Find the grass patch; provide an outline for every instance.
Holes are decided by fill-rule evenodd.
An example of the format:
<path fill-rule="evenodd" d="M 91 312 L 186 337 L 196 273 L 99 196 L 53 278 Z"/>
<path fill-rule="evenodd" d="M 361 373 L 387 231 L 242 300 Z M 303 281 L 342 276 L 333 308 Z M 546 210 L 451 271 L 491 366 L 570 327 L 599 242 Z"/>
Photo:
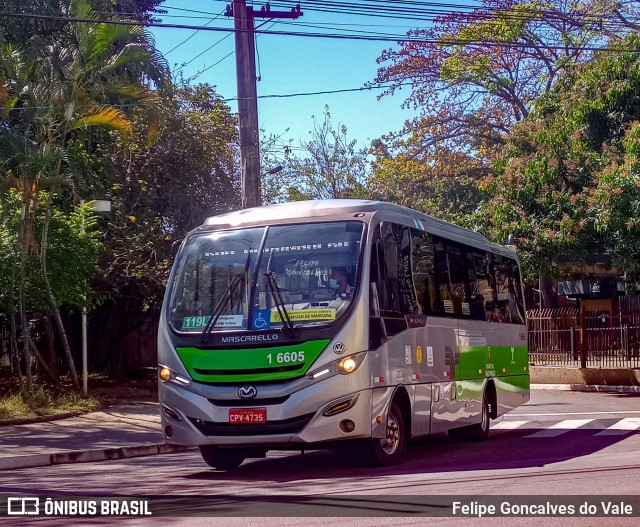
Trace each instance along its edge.
<path fill-rule="evenodd" d="M 100 399 L 93 397 L 84 397 L 74 392 L 56 392 L 40 387 L 24 394 L 16 393 L 6 393 L 0 396 L 0 420 L 26 419 L 41 416 L 73 412 L 83 412 L 100 409 L 101 405 Z"/>

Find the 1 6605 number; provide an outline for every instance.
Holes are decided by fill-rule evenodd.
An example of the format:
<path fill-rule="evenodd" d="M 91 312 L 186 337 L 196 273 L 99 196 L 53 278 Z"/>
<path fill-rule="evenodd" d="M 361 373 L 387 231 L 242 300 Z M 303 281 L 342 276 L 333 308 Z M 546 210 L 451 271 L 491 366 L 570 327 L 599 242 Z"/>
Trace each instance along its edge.
<path fill-rule="evenodd" d="M 269 364 L 283 364 L 300 362 L 304 362 L 305 358 L 304 351 L 299 351 L 297 352 L 283 352 L 275 354 L 268 354 L 267 357 Z"/>

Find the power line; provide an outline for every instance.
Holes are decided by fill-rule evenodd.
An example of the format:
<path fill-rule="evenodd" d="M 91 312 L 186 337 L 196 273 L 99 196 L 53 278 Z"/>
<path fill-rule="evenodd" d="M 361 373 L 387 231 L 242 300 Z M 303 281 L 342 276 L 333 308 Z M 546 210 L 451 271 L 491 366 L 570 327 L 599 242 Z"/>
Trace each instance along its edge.
<path fill-rule="evenodd" d="M 410 43 L 446 45 L 466 45 L 482 47 L 488 47 L 524 49 L 537 48 L 552 50 L 577 51 L 611 52 L 615 53 L 626 52 L 638 53 L 640 50 L 636 49 L 613 48 L 581 46 L 536 45 L 509 41 L 501 42 L 467 39 L 430 38 L 371 36 L 285 31 L 257 30 L 255 34 L 260 34 L 327 39 L 367 41 L 398 43 Z M 0 12 L 0 16 L 19 18 L 27 18 L 53 20 L 75 23 L 108 24 L 153 27 L 221 32 L 235 32 L 234 28 L 228 28 L 144 22 L 142 23 L 124 20 L 97 20 L 74 17 Z"/>
<path fill-rule="evenodd" d="M 329 90 L 310 92 L 303 92 L 287 94 L 274 94 L 258 95 L 258 99 L 286 98 L 332 94 L 337 94 L 341 93 L 369 91 L 390 88 L 392 84 L 382 85 L 342 89 Z M 52 105 L 30 106 L 26 105 L 17 107 L 0 107 L 0 111 L 39 110 L 65 110 L 68 106 L 60 105 Z M 149 106 L 147 103 L 117 103 L 108 105 L 115 108 L 129 108 Z M 94 105 L 76 105 L 75 108 L 90 109 L 95 109 L 103 107 L 105 105 L 96 104 Z M 222 98 L 216 99 L 222 102 L 234 102 L 240 100 L 236 97 L 231 98 Z M 401 83 L 396 86 L 404 86 L 409 85 L 412 83 Z"/>
<path fill-rule="evenodd" d="M 199 30 L 195 30 L 190 36 L 185 39 L 165 53 L 164 54 L 165 56 L 169 54 L 177 49 L 193 38 L 194 36 L 198 34 Z M 217 15 L 210 19 L 205 25 L 206 26 L 213 22 L 221 16 L 225 11 L 223 10 Z"/>

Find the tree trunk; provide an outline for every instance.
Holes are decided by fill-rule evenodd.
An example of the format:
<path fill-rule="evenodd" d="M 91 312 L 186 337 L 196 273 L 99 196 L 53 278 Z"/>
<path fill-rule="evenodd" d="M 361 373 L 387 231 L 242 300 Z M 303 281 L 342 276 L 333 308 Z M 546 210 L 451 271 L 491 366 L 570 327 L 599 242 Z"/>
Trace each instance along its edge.
<path fill-rule="evenodd" d="M 29 346 L 37 360 L 38 360 L 43 370 L 49 379 L 55 384 L 59 384 L 59 381 L 46 362 L 43 358 L 30 336 L 29 338 Z"/>
<path fill-rule="evenodd" d="M 27 323 L 26 308 L 26 267 L 27 251 L 28 225 L 30 210 L 30 201 L 26 200 L 23 206 L 23 214 L 18 241 L 20 253 L 19 298 L 19 310 L 22 338 L 22 348 L 25 361 L 26 383 L 26 390 L 32 390 L 31 362 L 30 349 L 28 343 L 29 332 Z"/>
<path fill-rule="evenodd" d="M 46 256 L 47 249 L 48 231 L 50 221 L 51 211 L 50 200 L 51 202 L 51 193 L 50 193 L 46 208 L 42 235 L 40 256 L 41 270 L 48 301 L 54 320 L 56 326 L 58 330 L 65 355 L 68 364 L 69 372 L 74 388 L 79 391 L 80 386 L 74 362 L 64 326 L 61 318 L 59 309 L 48 278 Z"/>
<path fill-rule="evenodd" d="M 55 336 L 53 324 L 49 316 L 45 316 L 42 320 L 44 328 L 46 346 L 42 356 L 53 373 L 57 378 L 58 372 L 58 365 L 56 357 Z"/>
<path fill-rule="evenodd" d="M 25 387 L 21 369 L 20 365 L 18 344 L 17 339 L 17 331 L 15 318 L 15 314 L 13 312 L 10 317 L 11 321 L 11 341 L 10 345 L 11 349 L 11 360 L 17 374 L 20 391 L 22 393 L 24 393 Z"/>

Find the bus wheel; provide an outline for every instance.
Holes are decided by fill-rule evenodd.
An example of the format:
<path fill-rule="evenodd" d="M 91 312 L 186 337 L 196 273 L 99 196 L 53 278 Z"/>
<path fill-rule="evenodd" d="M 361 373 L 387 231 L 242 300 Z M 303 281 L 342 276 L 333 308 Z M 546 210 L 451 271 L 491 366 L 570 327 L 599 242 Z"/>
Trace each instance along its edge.
<path fill-rule="evenodd" d="M 207 464 L 213 468 L 220 470 L 231 470 L 239 467 L 245 459 L 246 453 L 244 449 L 240 448 L 227 448 L 223 449 L 210 445 L 203 445 L 199 447 L 202 457 Z"/>
<path fill-rule="evenodd" d="M 387 417 L 387 424 L 386 437 L 383 439 L 373 439 L 370 443 L 370 448 L 374 463 L 383 466 L 388 466 L 397 463 L 404 454 L 406 443 L 406 432 L 403 414 L 398 403 L 394 400 L 391 404 Z"/>
<path fill-rule="evenodd" d="M 478 442 L 483 441 L 489 437 L 490 423 L 490 414 L 489 399 L 487 393 L 485 392 L 482 403 L 481 416 L 481 422 L 476 424 L 467 426 L 460 428 L 450 429 L 448 432 L 450 439 L 457 441 Z"/>

